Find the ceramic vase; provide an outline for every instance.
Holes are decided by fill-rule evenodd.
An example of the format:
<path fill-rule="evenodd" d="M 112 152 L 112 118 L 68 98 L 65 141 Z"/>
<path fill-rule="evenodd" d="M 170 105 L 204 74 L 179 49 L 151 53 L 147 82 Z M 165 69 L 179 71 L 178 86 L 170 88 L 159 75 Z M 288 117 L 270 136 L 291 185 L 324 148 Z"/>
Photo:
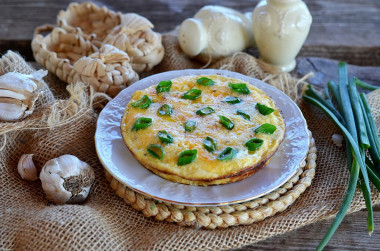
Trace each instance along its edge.
<path fill-rule="evenodd" d="M 253 44 L 253 36 L 251 18 L 251 13 L 243 14 L 235 10 L 226 7 L 209 5 L 210 6 L 205 6 L 197 12 L 193 18 L 188 18 L 181 24 L 178 35 L 179 43 L 182 49 L 188 56 L 193 57 L 202 54 L 214 56 L 214 58 L 227 56 L 239 51 L 241 51 Z"/>
<path fill-rule="evenodd" d="M 310 29 L 312 18 L 306 4 L 301 0 L 262 0 L 255 8 L 252 15 L 254 38 L 260 54 L 260 59 L 265 70 L 272 72 L 288 72 L 294 69 L 296 65 L 295 58 L 305 41 Z"/>

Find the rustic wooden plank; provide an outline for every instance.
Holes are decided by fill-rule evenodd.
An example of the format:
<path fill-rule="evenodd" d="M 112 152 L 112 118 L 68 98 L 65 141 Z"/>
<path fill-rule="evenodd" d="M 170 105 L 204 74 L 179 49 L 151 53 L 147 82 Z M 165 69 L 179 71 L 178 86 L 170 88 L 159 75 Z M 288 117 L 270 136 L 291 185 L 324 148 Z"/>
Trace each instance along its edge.
<path fill-rule="evenodd" d="M 365 47 L 378 46 L 380 43 L 380 33 L 378 33 L 380 21 L 380 2 L 376 0 L 372 1 L 365 1 L 347 0 L 343 1 L 337 0 L 320 0 L 314 1 L 305 1 L 311 11 L 313 22 L 310 33 L 306 43 L 312 45 L 321 45 L 358 46 Z"/>
<path fill-rule="evenodd" d="M 297 71 L 301 76 L 305 75 L 310 72 L 314 72 L 314 76 L 308 79 L 311 84 L 319 86 L 325 86 L 328 81 L 333 81 L 338 82 L 338 61 L 321 58 L 311 57 L 305 58 L 299 58 L 297 62 Z M 380 86 L 380 66 L 364 66 L 348 65 L 348 72 L 350 78 L 355 76 L 365 82 L 376 85 Z"/>
<path fill-rule="evenodd" d="M 325 249 L 326 250 L 380 250 L 380 212 L 378 211 L 374 212 L 375 231 L 370 237 L 367 233 L 366 224 L 366 212 L 362 211 L 346 216 L 331 240 Z M 301 250 L 306 251 L 315 249 L 327 231 L 333 219 L 319 222 L 313 224 L 283 235 L 274 237 L 239 249 L 240 250 L 248 251 L 259 250 L 266 250 L 270 251 L 279 249 L 284 250 Z"/>
<path fill-rule="evenodd" d="M 319 45 L 305 44 L 301 50 L 298 56 L 301 57 L 315 57 L 335 59 L 340 61 L 344 61 L 354 65 L 373 66 L 380 65 L 380 46 L 376 47 L 368 47 L 350 46 L 328 45 Z"/>
<path fill-rule="evenodd" d="M 212 4 L 222 5 L 244 11 L 252 11 L 258 0 L 249 0 L 233 1 L 223 0 L 219 1 L 213 0 L 203 0 L 199 1 L 185 0 L 181 1 L 173 0 L 146 0 L 142 1 L 122 0 L 114 0 L 112 1 L 97 1 L 97 4 L 106 6 L 111 10 L 123 12 L 134 12 L 148 18 L 155 26 L 155 30 L 162 32 L 173 30 L 178 25 L 186 18 L 194 15 L 196 11 L 205 5 Z M 46 0 L 33 1 L 23 0 L 2 0 L 0 12 L 0 39 L 31 39 L 35 27 L 47 23 L 55 23 L 59 10 L 66 9 L 67 5 L 73 1 L 67 0 L 52 1 Z M 82 0 L 75 2 L 86 2 Z"/>
<path fill-rule="evenodd" d="M 333 58 L 359 65 L 380 65 L 380 32 L 378 32 L 380 25 L 380 1 L 376 0 L 359 1 L 353 0 L 344 1 L 336 0 L 306 0 L 313 17 L 313 24 L 307 41 L 299 56 L 307 57 L 314 56 Z M 30 42 L 35 27 L 47 23 L 55 23 L 56 16 L 59 10 L 64 9 L 72 0 L 51 1 L 47 0 L 34 1 L 24 0 L 2 0 L 0 11 L 0 53 L 4 53 L 8 49 L 18 50 L 29 60 L 33 60 L 30 48 Z M 207 4 L 216 4 L 223 5 L 242 11 L 252 11 L 258 0 L 221 1 L 211 0 L 192 1 L 188 0 L 179 1 L 175 0 L 147 0 L 143 1 L 119 0 L 97 1 L 98 4 L 104 4 L 114 10 L 125 12 L 135 12 L 148 18 L 154 23 L 157 31 L 162 32 L 172 30 L 184 19 L 193 15 L 198 9 Z M 325 250 L 379 250 L 380 244 L 380 212 L 378 206 L 375 213 L 375 232 L 370 238 L 366 233 L 366 212 L 360 212 L 347 216 Z M 272 250 L 276 249 L 293 250 L 314 250 L 330 225 L 331 220 L 316 223 L 298 230 L 243 248 L 243 250 Z M 322 67 L 315 59 L 310 59 L 320 72 L 325 71 L 329 66 Z M 319 82 L 323 83 L 333 75 L 325 74 Z M 372 70 L 367 74 L 363 74 L 362 78 L 374 76 Z"/>
<path fill-rule="evenodd" d="M 380 47 L 364 47 L 336 46 L 324 46 L 308 45 L 304 45 L 304 46 L 298 56 L 299 57 L 316 57 L 335 59 L 340 61 L 344 61 L 353 65 L 374 66 L 380 65 Z M 4 54 L 8 50 L 18 51 L 27 61 L 34 61 L 33 54 L 31 49 L 30 40 L 0 40 L 0 54 Z M 247 50 L 247 52 L 257 57 L 259 56 L 257 49 L 252 48 Z"/>
<path fill-rule="evenodd" d="M 31 47 L 31 41 L 29 40 L 0 40 L 0 55 L 4 54 L 9 50 L 16 51 L 18 52 L 24 57 L 26 61 L 34 61 L 33 53 Z"/>
<path fill-rule="evenodd" d="M 371 47 L 380 47 L 380 34 L 377 29 L 380 25 L 380 2 L 376 0 L 359 1 L 353 0 L 344 1 L 336 0 L 305 0 L 313 17 L 313 22 L 309 36 L 305 45 L 344 46 L 359 46 L 364 48 Z M 257 4 L 258 0 L 244 0 L 234 1 L 222 0 L 218 1 L 214 0 L 203 0 L 199 1 L 185 0 L 181 1 L 173 0 L 146 0 L 142 1 L 122 0 L 113 0 L 111 1 L 97 1 L 98 4 L 108 6 L 110 9 L 123 12 L 135 12 L 144 16 L 151 20 L 156 27 L 155 29 L 160 32 L 168 31 L 173 29 L 182 22 L 185 18 L 193 16 L 196 11 L 204 5 L 213 4 L 223 5 L 229 7 L 245 12 L 251 12 Z M 0 11 L 0 40 L 31 40 L 35 27 L 47 23 L 55 23 L 57 13 L 62 9 L 65 9 L 71 1 L 67 0 L 52 1 L 46 0 L 33 1 L 23 0 L 2 0 Z"/>

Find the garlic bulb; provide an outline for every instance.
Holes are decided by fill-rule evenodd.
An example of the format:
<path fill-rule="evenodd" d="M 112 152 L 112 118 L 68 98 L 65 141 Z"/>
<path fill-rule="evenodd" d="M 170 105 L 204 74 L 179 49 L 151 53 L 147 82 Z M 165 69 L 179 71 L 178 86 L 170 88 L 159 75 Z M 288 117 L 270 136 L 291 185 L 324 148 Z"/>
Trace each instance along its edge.
<path fill-rule="evenodd" d="M 34 104 L 38 97 L 38 93 L 35 92 L 37 88 L 37 82 L 42 80 L 43 77 L 47 75 L 47 71 L 40 70 L 28 75 L 15 72 L 9 72 L 1 76 L 0 77 L 0 120 L 9 121 L 13 121 L 24 118 L 32 113 L 34 109 Z"/>
<path fill-rule="evenodd" d="M 43 189 L 47 196 L 48 200 L 56 204 L 77 203 L 84 201 L 88 195 L 95 178 L 93 169 L 86 163 L 80 160 L 76 157 L 72 155 L 64 155 L 48 161 L 43 167 L 40 174 L 40 180 L 41 180 Z"/>
<path fill-rule="evenodd" d="M 19 173 L 22 178 L 23 179 L 27 180 L 32 181 L 38 180 L 37 171 L 37 170 L 32 160 L 32 158 L 33 154 L 23 154 L 20 159 L 17 168 Z"/>

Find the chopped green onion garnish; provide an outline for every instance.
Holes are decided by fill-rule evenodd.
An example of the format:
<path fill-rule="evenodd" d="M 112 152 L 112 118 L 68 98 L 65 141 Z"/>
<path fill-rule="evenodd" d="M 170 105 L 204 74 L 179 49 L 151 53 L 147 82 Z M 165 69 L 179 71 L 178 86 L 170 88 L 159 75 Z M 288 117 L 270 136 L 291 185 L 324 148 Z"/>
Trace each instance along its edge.
<path fill-rule="evenodd" d="M 191 150 L 186 150 L 180 153 L 177 165 L 180 166 L 189 164 L 195 160 L 197 156 L 197 149 L 193 149 Z"/>
<path fill-rule="evenodd" d="M 215 112 L 213 108 L 209 107 L 205 107 L 203 108 L 202 108 L 196 111 L 196 114 L 199 115 L 208 115 Z"/>
<path fill-rule="evenodd" d="M 264 124 L 259 127 L 255 129 L 255 133 L 259 133 L 272 134 L 276 131 L 276 126 L 273 125 L 268 123 L 266 123 Z"/>
<path fill-rule="evenodd" d="M 196 82 L 201 85 L 208 86 L 214 85 L 216 83 L 213 80 L 206 77 L 202 77 L 198 79 L 197 80 Z"/>
<path fill-rule="evenodd" d="M 245 147 L 246 145 L 249 151 L 254 151 L 258 149 L 262 145 L 264 141 L 262 139 L 256 138 L 252 138 L 254 139 L 251 139 L 245 143 Z"/>
<path fill-rule="evenodd" d="M 217 159 L 220 160 L 231 160 L 236 154 L 237 152 L 238 151 L 230 147 L 228 147 L 226 148 L 218 155 Z"/>
<path fill-rule="evenodd" d="M 183 99 L 187 99 L 194 100 L 199 97 L 200 97 L 200 96 L 202 92 L 201 90 L 197 89 L 192 89 L 188 91 L 182 96 Z"/>
<path fill-rule="evenodd" d="M 237 110 L 237 114 L 242 116 L 244 119 L 249 121 L 250 119 L 250 115 L 241 110 Z"/>
<path fill-rule="evenodd" d="M 147 95 L 144 95 L 141 99 L 131 104 L 134 107 L 146 109 L 147 108 L 151 105 L 152 101 Z"/>
<path fill-rule="evenodd" d="M 157 91 L 157 93 L 165 92 L 169 92 L 172 85 L 172 81 L 168 80 L 166 81 L 162 81 L 158 84 L 156 89 Z"/>
<path fill-rule="evenodd" d="M 250 94 L 250 90 L 248 89 L 247 85 L 243 83 L 239 83 L 233 84 L 234 83 L 229 83 L 229 87 L 234 91 L 242 94 Z"/>
<path fill-rule="evenodd" d="M 216 150 L 216 144 L 214 139 L 208 136 L 207 136 L 204 141 L 203 144 L 204 142 L 204 147 L 205 147 L 207 151 L 212 152 Z"/>
<path fill-rule="evenodd" d="M 185 129 L 185 131 L 190 132 L 196 129 L 197 125 L 197 122 L 192 120 L 190 120 L 186 122 L 184 127 Z"/>
<path fill-rule="evenodd" d="M 148 146 L 147 150 L 150 155 L 156 158 L 161 159 L 162 159 L 164 155 L 164 151 L 162 147 L 160 145 L 154 144 L 152 144 Z"/>
<path fill-rule="evenodd" d="M 165 116 L 169 116 L 171 115 L 173 111 L 172 106 L 168 104 L 166 104 L 162 105 L 158 110 L 157 113 L 160 115 Z"/>
<path fill-rule="evenodd" d="M 274 109 L 265 105 L 258 103 L 257 102 L 256 107 L 261 114 L 264 115 L 268 115 L 272 113 L 273 111 L 274 113 Z"/>
<path fill-rule="evenodd" d="M 141 129 L 145 129 L 146 128 L 152 124 L 152 118 L 141 117 L 137 119 L 132 128 L 132 131 L 136 131 Z"/>
<path fill-rule="evenodd" d="M 163 142 L 166 143 L 173 143 L 173 138 L 168 132 L 164 131 L 159 131 L 158 134 L 159 139 Z"/>
<path fill-rule="evenodd" d="M 227 97 L 222 101 L 228 102 L 226 103 L 233 104 L 240 103 L 241 101 L 241 99 L 237 97 Z"/>
<path fill-rule="evenodd" d="M 226 128 L 229 130 L 233 129 L 234 127 L 234 123 L 228 118 L 224 116 L 219 115 L 221 124 Z"/>

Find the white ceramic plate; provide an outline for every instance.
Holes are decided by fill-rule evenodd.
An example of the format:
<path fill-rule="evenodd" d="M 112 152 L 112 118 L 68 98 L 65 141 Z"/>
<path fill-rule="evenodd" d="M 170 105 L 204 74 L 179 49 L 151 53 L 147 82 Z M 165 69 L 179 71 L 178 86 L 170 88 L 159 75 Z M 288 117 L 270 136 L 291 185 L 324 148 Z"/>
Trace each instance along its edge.
<path fill-rule="evenodd" d="M 138 192 L 158 200 L 169 202 L 174 204 L 204 206 L 232 204 L 250 200 L 264 195 L 281 186 L 295 174 L 299 165 L 304 159 L 308 151 L 309 139 L 306 122 L 297 105 L 286 95 L 277 89 L 261 81 L 237 73 L 221 70 L 208 70 L 183 70 L 167 72 L 145 78 L 135 83 L 118 94 L 102 111 L 98 119 L 95 137 L 96 149 L 100 160 L 108 172 L 121 183 Z M 168 181 L 154 174 L 142 166 L 133 156 L 125 145 L 121 135 L 120 128 L 121 118 L 125 108 L 134 92 L 156 84 L 163 80 L 167 80 L 187 75 L 199 75 L 218 74 L 245 81 L 263 90 L 276 101 L 278 108 L 282 111 L 286 124 L 286 136 L 275 155 L 271 159 L 268 165 L 254 175 L 239 182 L 223 185 L 206 187 L 185 185 Z"/>

